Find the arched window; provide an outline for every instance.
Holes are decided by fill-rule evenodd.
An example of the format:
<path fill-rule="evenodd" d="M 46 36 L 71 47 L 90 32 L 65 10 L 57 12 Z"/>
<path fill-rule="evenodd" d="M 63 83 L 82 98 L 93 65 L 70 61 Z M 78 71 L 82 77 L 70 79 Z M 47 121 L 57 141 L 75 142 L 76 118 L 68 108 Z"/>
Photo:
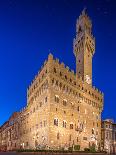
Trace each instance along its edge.
<path fill-rule="evenodd" d="M 92 129 L 92 134 L 94 134 L 94 129 Z"/>
<path fill-rule="evenodd" d="M 63 105 L 66 106 L 67 104 L 67 100 L 63 100 Z"/>
<path fill-rule="evenodd" d="M 55 95 L 55 102 L 58 103 L 59 103 L 59 96 Z"/>
<path fill-rule="evenodd" d="M 58 119 L 55 118 L 54 121 L 54 125 L 57 126 L 58 126 Z"/>

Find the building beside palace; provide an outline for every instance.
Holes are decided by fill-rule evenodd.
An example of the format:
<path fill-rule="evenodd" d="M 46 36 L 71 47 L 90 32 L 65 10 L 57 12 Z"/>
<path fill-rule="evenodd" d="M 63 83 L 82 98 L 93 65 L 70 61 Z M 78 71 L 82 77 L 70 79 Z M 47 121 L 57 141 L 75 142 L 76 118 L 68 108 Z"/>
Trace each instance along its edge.
<path fill-rule="evenodd" d="M 64 65 L 64 63 L 60 63 L 58 59 L 54 59 L 53 55 L 49 54 L 47 61 L 45 61 L 41 69 L 35 77 L 27 91 L 27 105 L 23 110 L 19 112 L 15 112 L 10 118 L 0 129 L 0 147 L 9 150 L 20 149 L 18 148 L 29 149 L 41 148 L 52 149 L 67 148 L 76 145 L 80 145 L 81 150 L 88 148 L 93 145 L 97 150 L 101 148 L 101 113 L 103 109 L 103 104 L 104 100 L 103 93 L 93 86 L 92 81 L 92 59 L 95 52 L 95 39 L 92 34 L 92 23 L 86 12 L 84 10 L 77 21 L 76 26 L 76 36 L 73 45 L 74 53 L 76 60 L 76 73 L 67 66 Z"/>
<path fill-rule="evenodd" d="M 101 146 L 102 150 L 107 151 L 109 153 L 116 153 L 116 123 L 114 123 L 114 121 L 110 119 L 107 119 L 103 121 L 102 122 L 101 137 Z"/>

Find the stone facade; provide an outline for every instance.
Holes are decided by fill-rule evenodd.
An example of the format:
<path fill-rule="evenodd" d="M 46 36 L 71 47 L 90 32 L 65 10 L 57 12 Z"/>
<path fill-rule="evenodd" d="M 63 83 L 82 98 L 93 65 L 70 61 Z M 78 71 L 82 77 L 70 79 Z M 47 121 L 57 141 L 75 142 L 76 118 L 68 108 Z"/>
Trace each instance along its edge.
<path fill-rule="evenodd" d="M 116 125 L 113 120 L 107 119 L 103 121 L 102 122 L 101 137 L 101 146 L 102 150 L 107 151 L 109 153 L 116 153 Z"/>
<path fill-rule="evenodd" d="M 63 148 L 67 149 L 68 147 L 76 145 L 80 145 L 81 150 L 89 147 L 94 145 L 98 150 L 101 146 L 101 113 L 103 109 L 103 93 L 96 88 L 92 84 L 92 57 L 94 53 L 95 47 L 95 41 L 92 35 L 92 26 L 91 21 L 87 15 L 85 11 L 83 11 L 78 20 L 77 25 L 77 35 L 74 41 L 74 53 L 76 57 L 76 68 L 77 66 L 76 74 L 66 66 L 62 63 L 60 63 L 58 59 L 54 59 L 52 54 L 49 54 L 47 61 L 45 61 L 41 69 L 35 77 L 27 91 L 27 104 L 25 108 L 21 111 L 12 115 L 8 122 L 8 127 L 6 127 L 7 134 L 6 139 L 5 145 L 7 146 L 7 150 L 20 149 L 18 148 L 33 149 L 37 148 L 56 149 Z M 3 136 L 0 137 L 1 143 L 0 141 L 1 147 L 3 144 Z M 3 131 L 1 131 L 0 134 L 3 135 Z"/>

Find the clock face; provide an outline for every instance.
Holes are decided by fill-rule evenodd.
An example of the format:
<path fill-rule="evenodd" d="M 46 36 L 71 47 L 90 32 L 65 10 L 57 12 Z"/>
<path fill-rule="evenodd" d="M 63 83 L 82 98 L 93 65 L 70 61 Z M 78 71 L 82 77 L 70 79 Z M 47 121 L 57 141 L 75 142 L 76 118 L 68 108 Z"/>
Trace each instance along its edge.
<path fill-rule="evenodd" d="M 87 83 L 90 84 L 91 84 L 91 77 L 90 79 L 89 75 L 88 76 L 87 74 L 85 78 Z"/>

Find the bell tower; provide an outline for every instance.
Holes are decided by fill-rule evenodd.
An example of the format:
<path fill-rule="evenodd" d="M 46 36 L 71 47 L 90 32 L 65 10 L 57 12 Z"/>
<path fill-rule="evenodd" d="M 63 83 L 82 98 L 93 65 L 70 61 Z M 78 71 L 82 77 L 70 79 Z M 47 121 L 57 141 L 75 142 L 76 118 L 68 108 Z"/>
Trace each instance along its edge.
<path fill-rule="evenodd" d="M 83 81 L 84 81 L 91 85 L 92 83 L 92 59 L 94 54 L 95 48 L 95 39 L 92 34 L 92 24 L 90 19 L 86 12 L 86 10 L 84 9 L 78 19 L 76 25 L 76 38 L 74 40 L 73 45 L 73 49 L 76 59 L 76 74 L 81 77 L 82 77 Z"/>

